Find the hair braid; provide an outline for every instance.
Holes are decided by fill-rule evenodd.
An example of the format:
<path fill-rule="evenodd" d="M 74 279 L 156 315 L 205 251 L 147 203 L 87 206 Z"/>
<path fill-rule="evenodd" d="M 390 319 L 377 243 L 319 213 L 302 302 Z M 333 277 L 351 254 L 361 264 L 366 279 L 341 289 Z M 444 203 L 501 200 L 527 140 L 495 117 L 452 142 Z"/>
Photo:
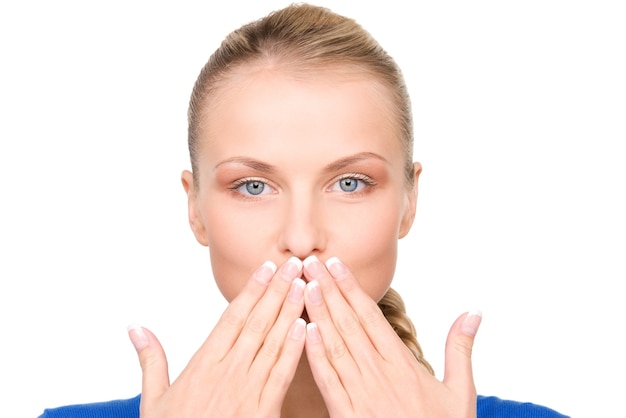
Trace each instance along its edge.
<path fill-rule="evenodd" d="M 421 364 L 434 376 L 434 370 L 424 357 L 422 349 L 417 340 L 415 327 L 407 314 L 404 302 L 398 292 L 390 288 L 378 303 L 378 305 L 389 323 L 404 343 L 414 355 L 420 364 Z"/>

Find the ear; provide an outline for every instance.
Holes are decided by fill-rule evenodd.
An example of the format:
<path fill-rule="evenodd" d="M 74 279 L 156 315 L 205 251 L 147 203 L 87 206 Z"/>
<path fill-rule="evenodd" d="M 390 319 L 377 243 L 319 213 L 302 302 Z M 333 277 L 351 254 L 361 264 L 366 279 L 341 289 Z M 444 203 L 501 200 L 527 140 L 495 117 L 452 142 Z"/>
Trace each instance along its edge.
<path fill-rule="evenodd" d="M 401 221 L 399 233 L 399 238 L 402 238 L 406 236 L 410 230 L 416 215 L 416 207 L 418 192 L 418 183 L 419 177 L 422 171 L 422 167 L 419 162 L 415 162 L 413 165 L 414 178 L 413 185 L 411 189 L 407 194 L 408 201 Z"/>
<path fill-rule="evenodd" d="M 193 174 L 190 171 L 186 170 L 181 174 L 181 179 L 183 186 L 188 198 L 188 217 L 190 226 L 198 242 L 204 246 L 208 246 L 207 232 L 199 212 L 197 195 L 198 189 L 194 182 Z"/>

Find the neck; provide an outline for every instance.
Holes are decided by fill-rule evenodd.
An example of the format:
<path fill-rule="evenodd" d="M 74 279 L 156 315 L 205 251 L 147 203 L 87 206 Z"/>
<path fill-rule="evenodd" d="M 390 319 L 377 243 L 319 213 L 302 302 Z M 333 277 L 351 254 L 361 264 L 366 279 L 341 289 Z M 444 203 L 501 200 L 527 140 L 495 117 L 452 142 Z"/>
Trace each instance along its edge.
<path fill-rule="evenodd" d="M 300 360 L 293 380 L 285 397 L 281 413 L 281 418 L 328 418 L 329 415 L 322 397 L 312 375 L 304 350 Z"/>

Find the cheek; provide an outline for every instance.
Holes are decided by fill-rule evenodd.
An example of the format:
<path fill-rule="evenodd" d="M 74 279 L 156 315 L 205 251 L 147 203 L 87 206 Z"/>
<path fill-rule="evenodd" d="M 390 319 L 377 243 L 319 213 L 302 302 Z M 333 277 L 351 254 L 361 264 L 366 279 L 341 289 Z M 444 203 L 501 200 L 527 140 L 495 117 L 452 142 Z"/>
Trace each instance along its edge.
<path fill-rule="evenodd" d="M 340 248 L 336 248 L 336 254 L 328 254 L 329 257 L 336 255 L 345 262 L 366 292 L 372 299 L 379 301 L 384 295 L 391 283 L 394 275 L 397 257 L 398 233 L 400 217 L 390 216 L 390 213 L 398 213 L 397 209 L 387 206 L 370 207 L 368 211 L 359 216 L 353 216 L 354 223 L 342 223 L 345 230 L 342 234 L 344 243 Z"/>
<path fill-rule="evenodd" d="M 347 262 L 353 273 L 365 291 L 373 300 L 378 301 L 382 298 L 391 284 L 394 275 L 397 256 L 397 238 L 395 235 L 391 236 L 386 236 L 379 234 L 372 234 L 371 236 L 365 237 L 359 242 L 362 244 L 352 246 L 347 260 L 353 260 Z"/>
<path fill-rule="evenodd" d="M 253 219 L 249 217 L 242 217 L 231 211 L 219 210 L 207 213 L 206 220 L 208 241 L 213 275 L 218 288 L 229 303 L 240 292 L 251 275 L 263 262 L 268 260 L 267 255 L 258 250 L 262 248 L 267 248 L 267 231 Z"/>

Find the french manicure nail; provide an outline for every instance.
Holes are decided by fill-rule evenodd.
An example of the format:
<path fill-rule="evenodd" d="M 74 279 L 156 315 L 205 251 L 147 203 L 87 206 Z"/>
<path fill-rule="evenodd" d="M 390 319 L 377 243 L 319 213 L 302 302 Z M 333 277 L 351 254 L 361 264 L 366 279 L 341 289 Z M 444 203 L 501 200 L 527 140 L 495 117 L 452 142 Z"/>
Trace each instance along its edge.
<path fill-rule="evenodd" d="M 272 261 L 267 261 L 255 271 L 254 276 L 257 281 L 262 284 L 266 284 L 270 282 L 272 278 L 276 271 L 276 266 Z"/>
<path fill-rule="evenodd" d="M 307 333 L 306 335 L 308 340 L 313 343 L 317 343 L 321 341 L 321 339 L 318 327 L 316 323 L 311 322 L 306 325 L 306 329 Z"/>
<path fill-rule="evenodd" d="M 289 300 L 295 303 L 297 303 L 301 301 L 303 297 L 305 287 L 305 283 L 301 278 L 297 278 L 293 280 L 288 296 Z"/>
<path fill-rule="evenodd" d="M 471 337 L 475 336 L 477 332 L 482 319 L 482 312 L 479 310 L 473 310 L 468 312 L 462 323 L 461 328 L 462 332 L 466 335 Z"/>
<path fill-rule="evenodd" d="M 322 298 L 321 289 L 318 282 L 316 280 L 312 280 L 312 281 L 306 284 L 310 301 L 314 304 L 318 305 L 322 303 Z"/>
<path fill-rule="evenodd" d="M 345 278 L 348 273 L 347 267 L 336 257 L 330 257 L 326 262 L 326 266 L 335 279 L 336 280 L 341 280 Z"/>
<path fill-rule="evenodd" d="M 305 320 L 301 318 L 297 318 L 293 325 L 290 333 L 290 337 L 295 340 L 301 340 L 305 337 L 306 329 L 306 324 Z"/>
<path fill-rule="evenodd" d="M 313 278 L 319 277 L 325 271 L 320 261 L 317 257 L 313 255 L 306 258 L 303 262 L 304 267 L 309 276 Z"/>
<path fill-rule="evenodd" d="M 280 272 L 280 276 L 286 281 L 291 282 L 295 278 L 299 276 L 302 268 L 302 263 L 300 259 L 296 257 L 292 257 L 281 267 Z"/>
<path fill-rule="evenodd" d="M 132 324 L 127 327 L 127 330 L 131 341 L 137 352 L 141 351 L 141 350 L 149 345 L 149 339 L 147 335 L 144 331 L 142 327 L 136 324 Z"/>

